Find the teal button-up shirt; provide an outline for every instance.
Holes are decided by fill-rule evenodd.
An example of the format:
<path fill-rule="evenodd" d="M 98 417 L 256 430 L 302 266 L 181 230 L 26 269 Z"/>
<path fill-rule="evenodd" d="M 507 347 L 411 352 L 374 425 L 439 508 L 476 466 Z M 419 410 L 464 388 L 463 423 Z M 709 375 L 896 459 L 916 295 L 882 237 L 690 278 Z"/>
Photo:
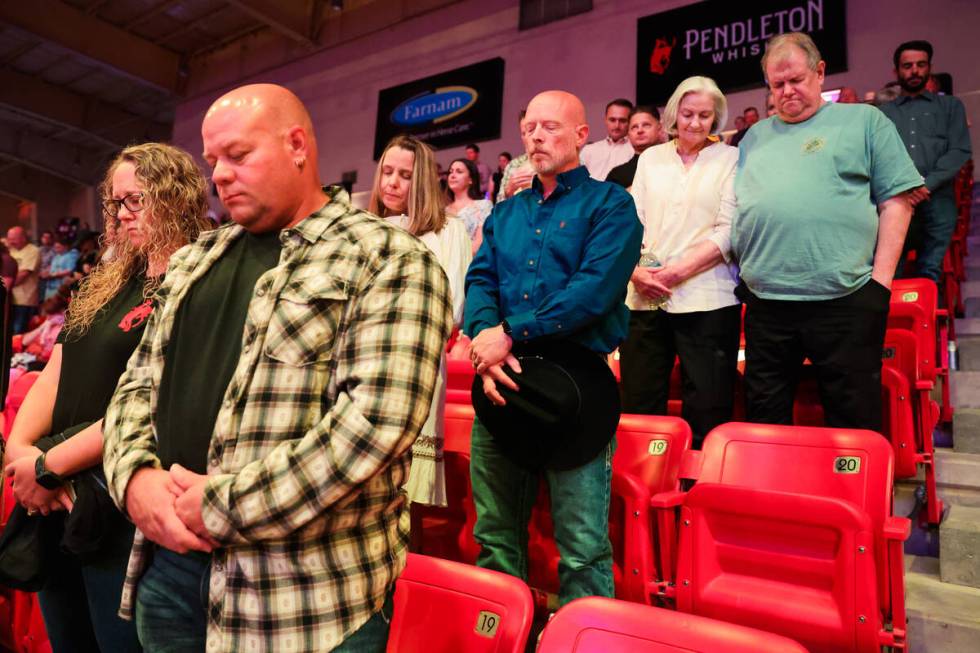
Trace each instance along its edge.
<path fill-rule="evenodd" d="M 592 179 L 584 165 L 558 175 L 558 187 L 545 200 L 539 179 L 535 177 L 532 188 L 496 205 L 483 227 L 483 242 L 470 267 L 466 278 L 465 331 L 472 337 L 506 319 L 517 342 L 524 342 L 544 337 L 567 338 L 598 352 L 607 353 L 615 349 L 628 333 L 629 311 L 625 304 L 627 284 L 640 256 L 642 229 L 632 197 L 621 186 Z"/>
<path fill-rule="evenodd" d="M 951 184 L 959 170 L 971 157 L 971 143 L 963 104 L 958 98 L 947 95 L 938 95 L 925 91 L 917 96 L 903 95 L 881 107 L 886 116 L 893 121 L 916 167 L 925 180 L 926 187 L 932 192 Z"/>

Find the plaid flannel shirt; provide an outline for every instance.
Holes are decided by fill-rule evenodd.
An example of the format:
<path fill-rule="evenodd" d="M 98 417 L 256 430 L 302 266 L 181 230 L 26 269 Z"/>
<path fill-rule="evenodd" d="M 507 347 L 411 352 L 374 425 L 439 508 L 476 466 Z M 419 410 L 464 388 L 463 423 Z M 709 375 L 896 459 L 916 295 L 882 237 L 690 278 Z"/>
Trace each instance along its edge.
<path fill-rule="evenodd" d="M 335 647 L 379 610 L 405 564 L 409 522 L 402 489 L 410 465 L 410 448 L 427 417 L 441 354 L 453 325 L 447 281 L 437 261 L 419 240 L 371 215 L 352 208 L 345 191 L 329 188 L 330 203 L 283 233 L 280 263 L 257 280 L 242 334 L 241 357 L 223 398 L 208 451 L 208 480 L 202 508 L 205 527 L 222 546 L 212 554 L 206 651 L 325 651 Z M 177 311 L 190 288 L 245 231 L 232 225 L 205 233 L 173 256 L 155 310 L 106 413 L 104 464 L 112 496 L 122 510 L 128 481 L 141 466 L 158 466 L 154 417 L 165 352 Z M 154 546 L 137 530 L 119 614 L 132 619 L 136 588 Z"/>

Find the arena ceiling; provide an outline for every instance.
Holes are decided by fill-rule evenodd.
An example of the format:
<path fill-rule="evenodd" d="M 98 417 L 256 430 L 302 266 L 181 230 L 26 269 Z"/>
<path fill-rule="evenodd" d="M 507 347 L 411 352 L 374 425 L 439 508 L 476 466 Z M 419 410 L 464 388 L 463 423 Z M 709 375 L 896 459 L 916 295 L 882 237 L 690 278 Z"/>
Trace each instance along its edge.
<path fill-rule="evenodd" d="M 122 147 L 130 143 L 170 138 L 176 104 L 191 90 L 201 92 L 207 88 L 207 63 L 233 55 L 244 75 L 259 65 L 245 60 L 263 56 L 262 66 L 279 65 L 443 7 L 459 0 L 37 0 L 0 2 L 0 191 L 18 197 L 18 171 L 44 174 L 85 187 L 98 181 L 107 161 Z"/>

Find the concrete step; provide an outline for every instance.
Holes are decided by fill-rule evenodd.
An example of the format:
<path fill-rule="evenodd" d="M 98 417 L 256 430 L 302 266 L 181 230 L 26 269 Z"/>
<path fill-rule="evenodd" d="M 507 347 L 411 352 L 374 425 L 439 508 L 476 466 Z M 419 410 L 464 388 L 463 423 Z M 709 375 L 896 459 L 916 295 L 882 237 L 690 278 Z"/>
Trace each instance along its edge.
<path fill-rule="evenodd" d="M 964 317 L 969 318 L 980 318 L 980 298 L 972 297 L 963 300 L 964 312 Z"/>
<path fill-rule="evenodd" d="M 951 399 L 952 405 L 956 408 L 980 408 L 980 371 L 950 371 L 951 391 Z"/>
<path fill-rule="evenodd" d="M 909 517 L 915 507 L 915 489 L 923 484 L 923 480 L 909 479 L 901 479 L 895 481 L 894 490 L 894 503 L 893 510 L 895 515 Z M 980 508 L 980 490 L 940 485 L 938 491 L 940 497 L 946 507 L 950 507 L 954 505 L 959 505 L 976 508 Z"/>
<path fill-rule="evenodd" d="M 980 589 L 980 508 L 960 505 L 952 505 L 940 527 L 940 578 L 944 582 Z"/>
<path fill-rule="evenodd" d="M 953 415 L 953 441 L 954 451 L 959 453 L 980 454 L 980 409 L 974 408 L 958 408 Z"/>
<path fill-rule="evenodd" d="M 934 455 L 936 466 L 936 483 L 941 487 L 955 487 L 980 492 L 980 454 L 958 452 L 948 449 L 936 449 Z"/>
<path fill-rule="evenodd" d="M 959 344 L 959 339 L 965 336 L 969 336 L 973 335 L 980 336 L 980 318 L 964 318 L 955 320 L 955 329 L 957 337 L 957 344 Z M 978 270 L 978 276 L 980 276 L 980 270 Z"/>
<path fill-rule="evenodd" d="M 968 298 L 975 298 L 980 297 L 980 280 L 970 280 L 963 282 L 960 286 L 960 291 L 964 301 Z"/>
<path fill-rule="evenodd" d="M 908 626 L 908 650 L 914 653 L 975 653 L 980 639 L 980 590 L 968 587 L 942 582 L 940 578 L 940 562 L 937 558 L 905 556 L 906 570 L 905 577 Z"/>
<path fill-rule="evenodd" d="M 963 371 L 980 371 L 980 335 L 967 334 L 957 331 L 957 337 L 956 341 L 957 349 L 958 370 Z M 964 322 L 980 322 L 980 320 L 961 320 Z"/>

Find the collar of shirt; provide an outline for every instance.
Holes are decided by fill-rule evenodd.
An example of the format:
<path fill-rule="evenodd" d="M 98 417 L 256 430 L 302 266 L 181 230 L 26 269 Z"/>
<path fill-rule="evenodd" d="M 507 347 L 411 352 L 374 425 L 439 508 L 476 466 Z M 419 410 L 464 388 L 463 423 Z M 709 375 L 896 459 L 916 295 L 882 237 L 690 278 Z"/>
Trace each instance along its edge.
<path fill-rule="evenodd" d="M 590 174 L 584 165 L 580 165 L 575 168 L 557 175 L 557 184 L 555 190 L 547 199 L 555 198 L 573 189 L 590 178 Z M 531 190 L 543 201 L 543 188 L 540 179 L 537 175 L 533 178 Z"/>
<path fill-rule="evenodd" d="M 896 104 L 900 105 L 920 98 L 931 102 L 936 100 L 936 96 L 929 91 L 924 91 L 920 94 L 916 95 L 907 95 L 903 94 L 896 98 Z"/>
<path fill-rule="evenodd" d="M 292 227 L 283 231 L 284 238 L 288 238 L 288 231 L 294 232 L 310 243 L 316 242 L 336 219 L 346 214 L 350 209 L 350 201 L 348 193 L 340 186 L 326 186 L 322 188 L 328 199 L 327 203 Z"/>
<path fill-rule="evenodd" d="M 628 138 L 626 135 L 619 140 L 613 140 L 608 134 L 604 140 L 607 144 L 611 146 L 616 145 L 628 144 Z"/>

